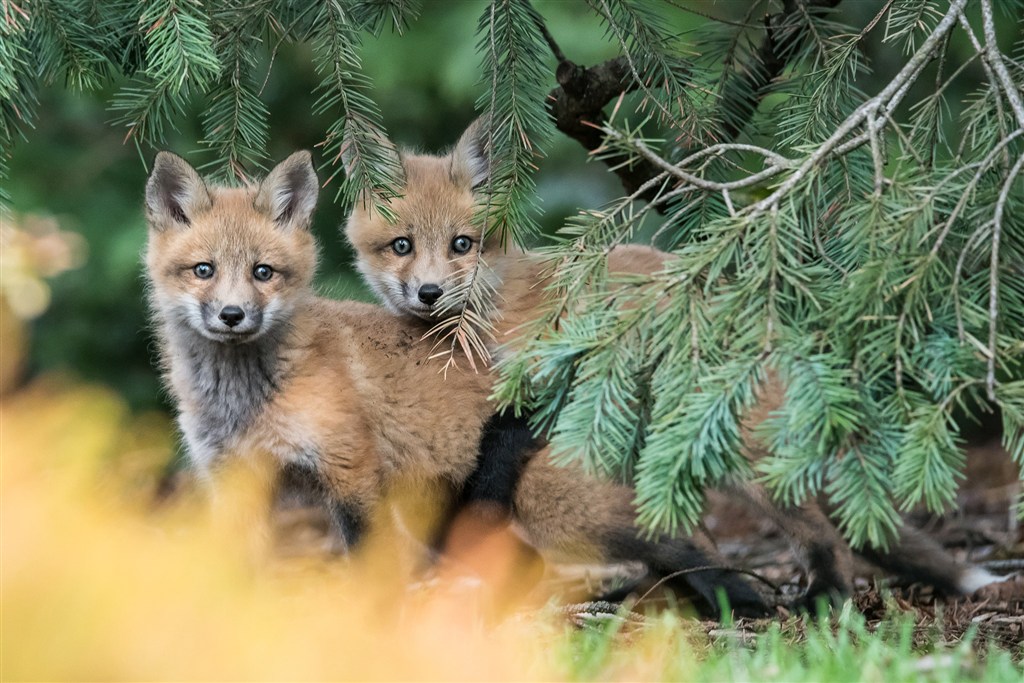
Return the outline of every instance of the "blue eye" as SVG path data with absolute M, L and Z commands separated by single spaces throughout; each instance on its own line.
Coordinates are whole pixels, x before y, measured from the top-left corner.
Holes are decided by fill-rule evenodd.
M 391 248 L 396 254 L 401 256 L 408 255 L 412 250 L 412 242 L 407 238 L 401 237 L 394 240 L 391 244 Z
M 473 243 L 472 239 L 466 236 L 458 236 L 452 241 L 451 248 L 457 254 L 466 254 L 472 247 Z
M 201 279 L 208 279 L 212 277 L 215 271 L 213 264 L 203 262 L 198 264 L 193 267 L 193 271 L 196 276 Z
M 253 273 L 254 278 L 264 282 L 270 280 L 274 273 L 275 272 L 271 266 L 264 264 L 259 264 L 254 268 Z

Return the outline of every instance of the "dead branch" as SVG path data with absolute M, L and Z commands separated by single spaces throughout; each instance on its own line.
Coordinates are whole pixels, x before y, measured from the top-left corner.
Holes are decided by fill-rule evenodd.
M 548 108 L 557 128 L 592 152 L 600 148 L 604 140 L 604 133 L 599 125 L 606 119 L 603 110 L 610 102 L 640 87 L 626 56 L 621 56 L 588 68 L 577 64 L 565 57 L 548 30 L 543 27 L 545 38 L 559 62 L 555 76 L 559 85 L 550 92 Z M 786 0 L 783 12 L 765 17 L 765 37 L 750 63 L 736 69 L 737 78 L 727 82 L 716 119 L 722 122 L 720 138 L 721 142 L 733 141 L 743 130 L 774 82 L 786 67 L 789 56 L 796 52 L 791 31 L 783 30 L 790 15 L 810 9 L 835 7 L 841 0 Z M 647 159 L 634 159 L 631 164 L 625 155 L 612 155 L 603 158 L 604 163 L 618 176 L 627 194 L 633 194 L 646 183 L 661 172 L 659 166 Z M 649 201 L 656 196 L 657 188 L 652 188 L 637 197 Z M 725 111 L 732 111 L 734 115 L 726 117 Z

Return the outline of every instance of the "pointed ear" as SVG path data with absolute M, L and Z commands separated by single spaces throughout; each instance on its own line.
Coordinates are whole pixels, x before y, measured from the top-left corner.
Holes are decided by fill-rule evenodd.
M 277 165 L 261 183 L 254 202 L 255 207 L 271 216 L 282 227 L 291 227 L 308 228 L 317 202 L 319 187 L 310 152 L 305 150 L 294 153 Z
M 203 180 L 191 165 L 182 158 L 170 152 L 163 151 L 157 154 L 152 171 L 146 185 L 146 201 L 147 217 L 151 226 L 156 229 L 188 226 L 196 214 L 210 207 L 212 203 L 208 190 Z
M 490 177 L 491 154 L 489 136 L 490 116 L 485 114 L 474 121 L 461 136 L 451 154 L 452 160 L 452 181 L 466 183 L 475 191 L 487 183 Z

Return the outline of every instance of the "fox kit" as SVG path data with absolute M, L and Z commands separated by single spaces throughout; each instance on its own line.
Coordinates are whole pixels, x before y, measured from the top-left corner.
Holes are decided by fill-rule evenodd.
M 497 343 L 509 342 L 517 328 L 541 315 L 545 294 L 543 265 L 535 256 L 517 249 L 503 251 L 499 245 L 486 243 L 474 218 L 481 188 L 487 183 L 490 162 L 486 142 L 486 117 L 472 123 L 449 154 L 442 156 L 399 154 L 405 182 L 402 196 L 391 204 L 398 220 L 392 222 L 357 206 L 347 223 L 346 234 L 356 251 L 358 269 L 387 306 L 410 317 L 430 319 L 443 292 L 462 283 L 483 251 L 488 267 L 489 287 L 499 295 L 493 320 Z M 819 597 L 843 597 L 852 591 L 853 552 L 818 503 L 780 509 L 761 486 L 744 485 L 741 497 L 761 514 L 768 514 L 789 537 L 805 559 L 811 579 L 804 600 L 812 607 Z M 981 569 L 962 566 L 924 534 L 904 526 L 889 553 L 866 548 L 862 554 L 883 568 L 911 579 L 926 581 L 947 594 L 971 593 L 998 578 Z M 668 255 L 650 247 L 631 245 L 614 247 L 608 255 L 608 270 L 613 273 L 650 273 L 660 269 Z M 775 379 L 763 386 L 762 399 L 750 422 L 755 425 L 779 405 L 782 390 Z M 495 470 L 506 487 L 514 485 L 510 467 L 488 460 L 485 453 L 479 468 Z M 748 437 L 748 457 L 761 457 L 765 450 Z
M 283 465 L 313 472 L 321 483 L 340 533 L 351 547 L 391 487 L 410 482 L 417 486 L 460 487 L 472 476 L 479 448 L 494 448 L 498 459 L 514 458 L 514 451 L 536 447 L 514 431 L 511 440 L 483 431 L 493 413 L 487 374 L 453 370 L 444 375 L 426 360 L 431 344 L 421 339 L 426 327 L 419 319 L 396 316 L 372 305 L 319 298 L 310 289 L 318 254 L 309 226 L 319 189 L 309 152 L 297 152 L 281 163 L 257 187 L 232 189 L 207 185 L 185 160 L 165 152 L 158 155 L 145 192 L 149 232 L 146 260 L 151 310 L 157 328 L 165 381 L 177 404 L 180 425 L 193 464 L 206 472 L 228 458 L 266 452 Z M 535 548 L 550 556 L 565 556 L 578 561 L 642 561 L 660 575 L 714 564 L 690 538 L 649 539 L 636 527 L 631 489 L 586 477 L 582 472 L 552 466 L 546 449 L 523 462 L 513 497 L 516 520 Z M 714 611 L 718 587 L 741 612 L 762 614 L 767 606 L 755 590 L 732 574 L 708 570 L 688 573 L 682 580 Z
M 436 321 L 437 304 L 444 292 L 460 287 L 471 276 L 483 246 L 488 269 L 481 269 L 478 277 L 488 278 L 499 295 L 494 335 L 496 344 L 505 344 L 522 324 L 535 320 L 544 301 L 543 273 L 546 268 L 538 258 L 513 246 L 504 252 L 497 244 L 483 244 L 479 226 L 472 219 L 479 204 L 474 193 L 486 183 L 488 163 L 483 141 L 484 126 L 481 120 L 474 123 L 447 157 L 401 154 L 405 183 L 402 196 L 392 201 L 391 208 L 399 217 L 394 223 L 358 205 L 348 220 L 345 232 L 357 255 L 356 266 L 368 284 L 386 306 L 399 313 Z M 610 251 L 609 271 L 621 273 L 648 273 L 660 269 L 667 254 L 642 245 L 622 245 Z

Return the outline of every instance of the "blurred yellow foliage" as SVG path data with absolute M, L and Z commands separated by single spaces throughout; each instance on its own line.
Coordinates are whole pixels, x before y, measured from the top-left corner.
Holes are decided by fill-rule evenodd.
M 77 233 L 61 230 L 56 219 L 48 216 L 28 215 L 10 221 L 4 220 L 0 225 L 0 291 L 10 310 L 21 319 L 29 319 L 38 316 L 48 307 L 50 299 L 50 290 L 44 279 L 78 267 L 84 262 L 86 253 L 86 241 Z
M 50 289 L 45 279 L 82 265 L 86 254 L 86 241 L 77 233 L 61 231 L 55 218 L 33 215 L 19 217 L 4 213 L 0 222 L 0 395 L 13 388 L 17 381 L 27 346 L 26 332 L 24 322 L 41 314 L 50 304 Z
M 50 302 L 46 278 L 81 264 L 85 246 L 76 234 L 60 231 L 54 220 L 33 217 L 0 226 L 0 579 L 0 680 L 136 679 L 255 680 L 337 679 L 354 680 L 551 680 L 574 676 L 570 631 L 564 619 L 531 608 L 525 615 L 494 622 L 491 596 L 462 582 L 427 586 L 411 582 L 415 553 L 400 551 L 404 544 L 392 535 L 371 536 L 354 558 L 340 560 L 313 553 L 285 558 L 269 517 L 273 467 L 259 461 L 240 463 L 220 476 L 214 491 L 189 490 L 160 505 L 155 494 L 174 447 L 173 425 L 163 414 L 132 415 L 123 401 L 109 390 L 45 376 L 19 389 L 16 382 L 27 345 L 24 322 L 42 312 Z M 642 662 L 629 655 L 613 678 L 661 677 L 666 660 Z M 495 565 L 509 553 L 485 543 L 480 566 Z M 679 639 L 676 627 L 658 637 L 662 650 Z M 494 576 L 515 570 L 496 566 Z
M 258 466 L 243 466 L 227 474 L 210 506 L 199 495 L 186 495 L 157 511 L 151 495 L 174 442 L 166 418 L 130 415 L 120 398 L 105 390 L 42 380 L 0 402 L 2 546 L 0 676 L 4 680 L 41 679 L 318 679 L 377 680 L 440 679 L 560 679 L 572 674 L 565 622 L 536 616 L 511 618 L 485 628 L 472 594 L 409 588 L 406 575 L 394 568 L 395 552 L 385 543 L 371 543 L 355 560 L 275 559 L 266 551 L 266 478 Z M 656 660 L 631 656 L 613 678 L 658 678 L 677 635 L 661 633 Z
M 23 322 L 13 314 L 4 297 L 0 296 L 0 397 L 15 386 L 20 372 L 27 348 L 26 335 Z

